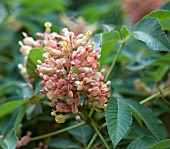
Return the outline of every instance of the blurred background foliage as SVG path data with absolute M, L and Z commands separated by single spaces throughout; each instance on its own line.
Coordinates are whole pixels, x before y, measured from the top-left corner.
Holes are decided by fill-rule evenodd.
M 18 41 L 23 39 L 22 32 L 25 32 L 34 37 L 36 32 L 44 32 L 44 24 L 47 20 L 53 24 L 52 30 L 58 32 L 65 26 L 69 27 L 69 24 L 64 24 L 62 20 L 62 15 L 65 15 L 72 19 L 83 17 L 87 24 L 97 26 L 96 36 L 98 44 L 100 45 L 100 33 L 117 29 L 120 29 L 121 25 L 126 24 L 129 28 L 146 14 L 162 5 L 165 1 L 152 0 L 152 9 L 149 4 L 147 5 L 141 5 L 142 1 L 139 6 L 133 3 L 132 0 L 61 0 L 49 0 L 45 1 L 39 0 L 1 0 L 0 3 L 0 105 L 7 101 L 32 97 L 32 92 L 28 84 L 28 80 L 22 77 L 19 72 L 17 65 L 24 61 L 19 49 Z M 168 73 L 170 68 L 170 56 L 163 52 L 157 52 L 149 50 L 144 43 L 131 38 L 126 44 L 119 60 L 111 76 L 112 85 L 111 86 L 116 96 L 123 96 L 127 98 L 132 98 L 136 100 L 142 99 L 148 96 L 147 91 L 138 90 L 138 85 L 145 85 L 149 88 L 150 92 L 154 92 L 156 90 L 162 85 L 169 81 Z M 29 107 L 27 111 L 27 116 L 24 120 L 22 129 L 24 134 L 29 130 L 31 130 L 33 136 L 36 136 L 47 133 L 71 124 L 68 123 L 60 125 L 55 123 L 53 119 L 50 115 L 51 107 L 45 106 L 40 104 L 36 104 Z M 92 134 L 91 126 L 85 125 L 85 128 L 81 127 L 77 129 L 77 132 L 71 131 L 67 134 L 58 135 L 57 138 L 52 139 L 48 138 L 44 140 L 52 148 L 66 148 L 69 146 L 63 146 L 67 144 L 73 148 L 84 148 L 89 140 L 81 138 L 83 132 L 86 138 L 90 138 Z M 147 104 L 149 105 L 164 122 L 167 132 L 170 133 L 170 118 L 169 120 L 170 111 L 166 103 L 161 100 L 157 100 Z M 144 127 L 140 127 L 139 124 L 134 122 L 133 126 L 123 141 L 119 144 L 118 148 L 126 148 L 128 141 L 126 140 L 132 140 L 149 133 Z M 106 69 L 108 68 L 115 54 L 118 45 L 115 45 L 104 63 Z M 99 121 L 99 124 L 105 123 L 104 116 L 100 113 L 95 115 L 95 119 Z M 9 117 L 4 119 L 8 121 L 17 115 L 15 114 L 21 109 L 17 108 Z M 102 147 L 102 144 L 98 138 L 95 143 L 94 147 Z M 36 147 L 39 141 L 35 142 L 37 143 L 31 142 L 29 148 Z M 170 35 L 168 29 L 166 34 Z M 137 9 L 133 9 L 135 5 Z M 135 79 L 139 79 L 135 83 Z M 145 9 L 140 8 L 141 6 L 145 8 Z M 107 136 L 106 139 L 110 140 Z M 46 98 L 45 101 L 49 101 Z M 105 134 L 105 128 L 103 131 Z
M 91 1 L 85 0 L 81 1 L 75 0 L 76 1 L 70 0 L 64 0 L 66 1 L 58 0 L 50 0 L 46 1 L 36 0 L 33 1 L 29 0 L 1 0 L 0 9 L 0 29 L 1 27 L 0 34 L 0 49 L 1 58 L 0 56 L 1 67 L 0 72 L 2 81 L 5 76 L 11 78 L 11 73 L 13 74 L 13 78 L 21 78 L 19 77 L 16 65 L 20 62 L 22 58 L 19 52 L 19 48 L 18 41 L 22 39 L 21 32 L 26 32 L 30 35 L 34 37 L 36 32 L 44 32 L 44 22 L 49 21 L 53 24 L 53 30 L 58 32 L 64 26 L 61 22 L 60 17 L 61 14 L 65 14 L 71 18 L 76 18 L 80 16 L 84 17 L 86 21 L 92 24 L 98 22 L 101 26 L 106 24 L 111 24 L 112 28 L 118 24 L 122 24 L 121 10 L 119 7 L 119 1 L 113 1 L 107 0 L 103 1 L 101 0 L 97 1 L 93 0 Z
M 19 63 L 23 63 L 23 57 L 19 50 L 20 46 L 19 47 L 18 41 L 23 39 L 22 32 L 26 32 L 29 35 L 35 37 L 35 32 L 44 32 L 44 24 L 47 20 L 53 24 L 52 30 L 58 32 L 67 25 L 63 24 L 62 25 L 61 16 L 65 15 L 72 19 L 77 18 L 81 16 L 90 24 L 98 24 L 98 31 L 102 33 L 102 30 L 109 30 L 115 27 L 120 27 L 123 21 L 121 13 L 122 13 L 120 6 L 120 1 L 100 0 L 85 0 L 81 1 L 77 0 L 50 0 L 46 1 L 36 0 L 1 0 L 0 7 L 0 72 L 1 94 L 4 92 L 11 92 L 7 94 L 13 98 L 18 97 L 16 98 L 22 97 L 23 90 L 20 93 L 21 81 L 25 80 L 20 74 L 17 65 Z M 8 89 L 10 88 L 14 88 L 14 90 Z M 6 86 L 1 86 L 4 84 Z

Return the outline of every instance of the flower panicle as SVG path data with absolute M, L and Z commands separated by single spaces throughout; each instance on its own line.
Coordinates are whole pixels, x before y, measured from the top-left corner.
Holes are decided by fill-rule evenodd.
M 54 108 L 52 115 L 55 116 L 56 121 L 64 122 L 66 116 L 62 115 L 54 114 L 55 112 L 64 113 L 73 113 L 77 119 L 81 119 L 78 114 L 80 105 L 86 103 L 90 103 L 93 105 L 104 106 L 108 101 L 109 96 L 110 96 L 109 92 L 110 88 L 108 86 L 109 82 L 103 83 L 104 77 L 101 73 L 105 70 L 99 71 L 98 70 L 100 63 L 96 60 L 100 57 L 99 53 L 101 50 L 100 48 L 94 49 L 95 42 L 90 42 L 91 31 L 89 31 L 85 34 L 76 35 L 65 27 L 62 31 L 62 35 L 60 35 L 55 32 L 51 32 L 52 23 L 46 22 L 45 25 L 45 33 L 38 33 L 38 36 L 42 38 L 41 45 L 43 42 L 45 54 L 43 54 L 44 62 L 38 60 L 37 71 L 38 75 L 44 80 L 40 83 L 43 87 L 43 92 L 47 94 L 48 99 L 52 101 Z M 83 100 L 79 100 L 82 95 L 86 98 Z M 32 37 L 29 40 L 33 43 Z M 25 33 L 25 38 L 28 38 Z M 31 44 L 26 46 L 32 46 Z

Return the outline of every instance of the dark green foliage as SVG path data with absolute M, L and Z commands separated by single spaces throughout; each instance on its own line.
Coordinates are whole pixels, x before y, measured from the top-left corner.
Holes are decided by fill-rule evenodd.
M 43 47 L 39 48 L 34 48 L 29 54 L 25 65 L 28 74 L 36 80 L 30 86 L 28 78 L 24 78 L 19 72 L 18 63 L 24 64 L 24 60 L 23 56 L 19 51 L 18 41 L 23 39 L 21 33 L 25 32 L 36 39 L 35 32 L 44 32 L 44 23 L 48 21 L 53 23 L 52 30 L 61 34 L 61 29 L 68 25 L 61 22 L 60 17 L 63 13 L 72 18 L 83 17 L 90 24 L 96 23 L 98 27 L 96 33 L 90 42 L 96 41 L 95 49 L 102 47 L 99 60 L 101 68 L 106 68 L 105 75 L 108 73 L 113 61 L 117 55 L 118 50 L 122 45 L 122 50 L 109 76 L 111 91 L 107 107 L 94 107 L 93 115 L 89 117 L 92 106 L 88 105 L 81 105 L 79 113 L 82 117 L 84 113 L 86 124 L 82 126 L 46 137 L 36 141 L 32 140 L 29 144 L 23 147 L 25 149 L 36 148 L 41 141 L 51 149 L 62 148 L 87 148 L 92 139 L 95 139 L 90 148 L 106 148 L 92 125 L 94 121 L 97 128 L 110 148 L 122 149 L 126 148 L 131 149 L 151 149 L 170 148 L 170 142 L 169 138 L 170 130 L 170 109 L 169 91 L 165 91 L 170 85 L 169 70 L 170 72 L 170 32 L 170 1 L 142 18 L 134 25 L 132 25 L 129 18 L 124 16 L 124 11 L 119 0 L 112 1 L 110 0 L 84 0 L 80 1 L 76 0 L 50 0 L 46 1 L 38 0 L 2 0 L 0 3 L 0 148 L 9 149 L 14 149 L 18 141 L 28 131 L 32 132 L 32 138 L 65 129 L 82 123 L 76 122 L 75 116 L 71 116 L 65 123 L 57 124 L 54 119 L 50 114 L 54 108 L 51 103 L 41 91 L 43 87 L 38 84 L 42 81 L 36 73 L 37 60 L 45 61 L 42 55 L 44 51 Z M 145 99 L 150 98 L 147 102 L 139 102 Z M 67 113 L 56 113 L 65 115 Z M 85 99 L 85 96 L 80 97 Z M 83 117 L 80 121 L 83 122 Z

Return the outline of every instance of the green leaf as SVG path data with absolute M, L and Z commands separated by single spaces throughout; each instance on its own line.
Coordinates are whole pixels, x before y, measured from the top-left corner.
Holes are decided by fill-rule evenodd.
M 166 139 L 166 140 L 161 141 L 150 147 L 149 149 L 165 149 L 170 148 L 170 139 Z
M 135 62 L 131 64 L 126 67 L 128 70 L 134 71 L 138 71 L 143 69 L 147 67 L 156 62 L 157 59 L 152 58 L 154 59 L 149 58 L 151 59 L 144 59 L 138 62 Z
M 0 96 L 4 95 L 5 94 L 12 88 L 16 88 L 18 84 L 17 83 L 16 81 L 9 82 L 9 80 L 7 83 L 3 85 L 1 83 L 0 90 Z
M 19 100 L 17 101 L 13 101 L 7 102 L 0 106 L 0 111 L 1 109 L 0 114 L 0 118 L 9 113 L 16 108 L 29 101 L 27 100 Z
M 19 111 L 19 107 L 18 109 L 14 110 L 12 113 L 7 116 L 5 116 L 2 120 L 1 122 L 0 120 L 0 134 L 4 136 L 10 131 L 8 130 L 12 130 L 14 128 L 14 124 L 16 119 L 17 113 Z
M 42 106 L 39 104 L 32 104 L 34 105 L 30 105 L 27 109 L 26 112 L 27 118 L 28 120 L 34 117 L 35 117 L 43 112 L 42 110 Z
M 71 141 L 70 139 L 64 138 L 57 138 L 55 139 L 54 139 L 48 143 L 49 148 L 50 147 L 63 149 L 64 147 L 64 149 L 69 148 L 78 149 L 76 148 L 80 149 L 81 148 L 80 145 L 75 142 L 76 141 Z
M 90 139 L 93 133 L 93 131 L 92 127 L 88 125 L 85 125 L 71 130 L 69 131 L 68 132 L 73 136 L 85 146 L 83 147 L 86 147 L 88 142 Z M 78 123 L 73 123 L 76 124 Z
M 38 77 L 40 78 L 36 78 L 34 81 L 33 87 L 34 93 L 33 95 L 35 95 L 40 92 L 43 88 L 40 84 L 40 83 L 42 80 L 42 78 Z
M 27 72 L 32 78 L 36 78 L 38 76 L 35 71 L 35 70 L 37 66 L 37 60 L 41 60 L 43 63 L 44 59 L 43 56 L 42 56 L 44 52 L 43 48 L 33 48 L 28 55 L 28 59 L 26 63 L 26 66 Z
M 110 14 L 114 12 L 117 12 L 118 11 L 117 6 L 118 8 L 118 3 L 112 3 L 112 1 L 108 2 L 102 1 L 98 3 L 94 2 L 87 3 L 87 4 L 83 6 L 83 9 L 80 9 L 79 14 L 79 15 L 83 17 L 91 23 L 97 22 L 101 19 L 103 19 Z
M 132 113 L 132 114 L 135 119 L 142 128 L 143 124 L 142 120 L 138 114 L 132 110 L 131 109 Z
M 148 72 L 151 77 L 155 82 L 161 80 L 162 80 L 162 78 L 166 75 L 169 70 L 170 66 L 166 65 L 163 65 L 153 71 L 152 72 Z
M 138 71 L 147 67 L 160 66 L 164 66 L 164 67 L 169 65 L 170 67 L 170 57 L 168 53 L 165 56 L 165 54 L 161 56 L 161 55 L 154 56 L 150 56 L 146 58 L 142 56 L 143 57 L 137 58 L 136 59 L 136 60 L 126 67 L 129 70 L 134 71 Z M 153 72 L 149 72 L 150 74 Z
M 166 138 L 167 136 L 164 128 L 162 123 L 154 114 L 151 110 L 143 105 L 142 105 L 137 102 L 130 100 L 130 106 L 134 112 L 136 112 L 141 118 L 150 131 L 154 136 L 157 140 L 162 140 Z
M 141 20 L 140 20 L 130 31 L 133 36 L 137 39 L 142 41 L 145 42 L 148 47 L 154 50 L 163 51 L 170 51 L 170 44 L 168 39 L 160 24 L 156 18 L 145 18 Z
M 5 23 L 0 23 L 1 32 L 0 33 L 0 47 L 9 45 L 12 41 L 14 37 L 14 31 L 11 30 L 13 29 L 9 27 L 7 23 L 3 22 Z M 1 11 L 1 7 L 0 9 Z
M 109 32 L 104 32 L 102 36 L 102 45 L 101 54 L 100 54 L 101 56 L 98 61 L 99 61 L 101 66 L 103 65 L 106 59 L 110 52 L 113 48 L 114 45 L 120 41 L 120 36 L 118 31 L 113 31 Z
M 109 42 L 107 41 L 115 40 L 119 41 L 120 40 L 120 36 L 118 31 L 113 31 L 109 32 L 104 32 L 102 36 L 102 42 L 103 44 Z
M 121 34 L 123 38 L 124 39 L 128 38 L 128 36 L 132 35 L 130 34 L 128 29 L 126 25 L 123 25 L 121 28 Z
M 18 141 L 18 139 L 16 135 L 15 134 L 14 130 L 10 130 L 9 132 L 8 130 L 8 133 L 4 135 L 2 139 L 0 139 L 0 146 L 4 149 L 15 149 L 16 145 Z
M 5 3 L 1 2 L 0 9 L 1 15 L 0 19 L 0 23 L 2 23 L 7 16 L 8 15 L 7 10 L 5 6 Z
M 105 116 L 109 134 L 112 141 L 114 147 L 116 146 L 126 133 L 130 127 L 132 123 L 132 117 L 129 105 L 124 102 L 121 101 L 115 98 L 111 98 L 110 100 L 109 98 L 109 102 L 107 107 Z
M 24 117 L 26 110 L 28 106 L 28 103 L 27 103 L 24 105 L 23 106 L 19 113 L 18 114 L 14 124 L 14 129 L 17 133 L 20 123 L 21 125 L 22 120 Z
M 148 132 L 148 129 L 143 129 L 145 128 L 140 126 L 135 122 L 133 122 L 132 126 L 130 128 L 127 133 L 124 137 L 124 139 L 131 140 L 132 140 L 132 141 L 144 136 L 147 134 L 150 134 L 150 132 Z M 123 141 L 122 142 L 123 144 Z
M 168 10 L 158 10 L 151 12 L 151 13 L 144 17 L 147 17 L 145 18 L 152 17 L 158 18 L 159 21 L 168 20 L 170 19 L 170 11 Z
M 170 2 L 168 2 L 166 3 L 159 8 L 159 10 L 170 10 Z
M 169 27 L 170 23 L 167 22 L 170 22 L 170 11 L 168 10 L 157 10 L 153 12 L 152 12 L 146 16 L 145 17 L 145 18 L 152 17 L 158 18 L 159 22 L 163 28 L 163 29 L 168 30 L 170 29 L 170 25 Z
M 157 142 L 156 139 L 153 138 L 148 136 L 143 136 L 145 137 L 142 137 L 136 140 L 131 142 L 127 148 L 128 149 L 148 149 L 148 147 L 149 147 L 156 143 Z
M 28 6 L 26 7 L 27 9 L 25 10 L 22 11 L 26 11 L 29 15 L 31 12 L 29 11 L 33 10 L 31 11 L 36 11 L 44 13 L 45 12 L 49 12 L 50 10 L 51 8 L 51 10 L 60 11 L 64 11 L 65 9 L 65 2 L 63 1 L 59 1 L 61 0 L 57 1 L 56 0 L 44 1 L 43 4 L 41 0 L 35 0 L 33 4 L 32 1 L 28 0 L 24 0 L 20 2 L 23 3 L 21 4 Z M 38 6 L 42 8 L 42 10 L 40 10 L 39 11 Z M 24 14 L 26 14 L 22 12 L 21 15 Z M 33 9 L 29 9 L 27 8 L 31 8 Z M 46 7 L 47 6 L 49 7 Z
M 164 29 L 164 30 L 168 30 L 169 32 L 170 28 L 170 20 L 165 20 L 160 22 L 162 26 Z

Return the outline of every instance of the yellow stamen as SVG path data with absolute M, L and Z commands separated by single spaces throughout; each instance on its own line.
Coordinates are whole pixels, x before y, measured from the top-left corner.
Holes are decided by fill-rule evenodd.
M 86 42 L 90 41 L 89 40 L 89 37 L 92 33 L 92 31 L 88 31 L 86 34 Z
M 50 29 L 52 25 L 52 23 L 48 22 L 47 22 L 44 24 L 46 28 L 45 31 L 48 35 L 51 31 L 51 29 Z

